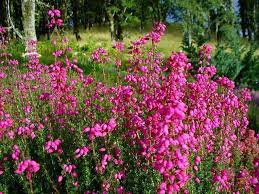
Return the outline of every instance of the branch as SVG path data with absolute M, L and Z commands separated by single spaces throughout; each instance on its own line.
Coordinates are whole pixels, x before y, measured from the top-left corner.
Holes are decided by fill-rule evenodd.
M 7 17 L 10 23 L 11 27 L 11 29 L 12 27 L 14 31 L 20 39 L 24 40 L 23 36 L 21 34 L 15 27 L 12 21 L 10 13 L 9 0 L 7 0 L 6 3 L 7 13 Z
M 36 4 L 43 7 L 50 8 L 51 8 L 50 4 L 48 3 L 43 2 L 40 0 L 36 0 Z

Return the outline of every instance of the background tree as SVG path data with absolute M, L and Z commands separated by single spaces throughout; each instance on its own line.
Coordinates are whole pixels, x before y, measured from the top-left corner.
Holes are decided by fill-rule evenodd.
M 241 23 L 240 21 L 242 32 L 243 37 L 248 37 L 249 40 L 252 40 L 256 35 L 256 9 L 258 2 L 257 0 L 239 0 L 239 4 L 240 10 L 239 15 L 240 13 L 240 17 Z
M 79 4 L 80 0 L 74 0 L 70 3 L 72 3 L 72 7 L 73 15 L 72 14 L 73 22 L 73 32 L 77 40 L 80 40 L 81 38 L 79 34 L 79 31 L 80 23 L 78 15 L 79 9 Z
M 7 19 L 6 15 L 7 17 L 6 8 L 6 0 L 2 0 L 1 2 L 0 0 L 0 8 L 1 12 L 0 17 L 0 25 L 3 26 L 7 26 Z
M 28 42 L 33 41 L 37 41 L 35 25 L 35 9 L 36 5 L 35 4 L 35 0 L 22 0 L 22 6 L 23 24 L 24 33 L 25 37 L 24 37 L 26 44 L 26 53 L 36 50 L 34 44 L 28 44 Z

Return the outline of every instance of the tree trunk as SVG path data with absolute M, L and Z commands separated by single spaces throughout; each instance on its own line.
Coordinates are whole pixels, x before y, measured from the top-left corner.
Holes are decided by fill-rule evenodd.
M 79 34 L 79 23 L 78 12 L 79 6 L 78 8 L 79 3 L 78 0 L 74 0 L 72 1 L 73 17 L 73 21 L 74 27 L 73 25 L 74 30 L 74 34 L 76 38 L 77 41 L 81 40 L 81 38 Z
M 219 26 L 219 22 L 217 20 L 215 30 L 216 41 L 218 42 L 219 41 L 218 32 Z
M 13 10 L 14 24 L 17 28 L 19 30 L 23 30 L 22 25 L 22 16 L 21 5 L 21 1 L 13 1 Z
M 26 54 L 32 53 L 36 53 L 36 45 L 35 43 L 33 44 L 34 41 L 37 41 L 35 25 L 35 0 L 22 0 L 22 6 L 23 24 L 24 33 L 25 37 L 24 37 L 26 44 Z
M 247 21 L 245 20 L 247 20 L 245 12 L 246 12 L 246 10 L 244 0 L 239 0 L 239 8 L 240 6 L 239 11 L 240 19 L 241 19 L 240 23 L 242 31 L 242 36 L 245 37 L 246 37 L 246 33 L 247 25 L 246 26 Z
M 193 21 L 192 20 L 192 15 L 190 11 L 188 11 L 189 23 L 187 29 L 188 27 L 188 46 L 191 47 L 192 43 L 192 26 L 191 28 L 192 24 Z
M 68 0 L 62 0 L 61 4 L 62 18 L 63 22 L 66 23 L 67 13 L 68 4 Z
M 5 3 L 6 0 L 5 1 L 3 0 L 1 1 L 0 2 L 0 8 L 1 12 L 0 17 L 0 26 L 7 26 L 7 20 L 6 5 L 6 1 Z
M 259 45 L 259 1 L 257 1 L 255 10 L 256 12 L 256 41 Z
M 141 0 L 141 20 L 140 27 L 140 31 L 143 32 L 144 28 L 144 19 L 145 21 L 144 12 L 144 0 Z
M 89 5 L 88 0 L 84 0 L 83 4 L 84 10 L 84 17 L 83 21 L 84 29 L 87 29 L 89 26 L 89 16 L 88 12 L 89 10 L 88 9 Z
M 119 41 L 123 40 L 122 31 L 122 27 L 121 23 L 120 14 L 115 14 L 115 15 L 114 19 L 116 24 L 115 27 L 116 28 L 115 33 L 115 39 L 116 41 L 121 40 Z
M 107 9 L 107 14 L 109 21 L 109 26 L 111 38 L 111 41 L 114 42 L 115 40 L 115 27 L 114 18 L 113 14 L 112 14 L 110 9 L 108 7 Z

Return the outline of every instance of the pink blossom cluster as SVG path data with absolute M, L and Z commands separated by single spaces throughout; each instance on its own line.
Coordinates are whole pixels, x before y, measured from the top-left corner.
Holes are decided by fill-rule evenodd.
M 163 23 L 159 22 L 155 22 L 153 28 L 152 32 L 150 34 L 149 32 L 149 37 L 150 37 L 153 43 L 157 43 L 160 42 L 162 36 L 163 36 L 166 29 L 166 27 Z
M 62 56 L 63 52 L 63 50 L 57 50 L 53 52 L 53 56 L 57 58 L 58 57 Z
M 212 45 L 208 44 L 204 44 L 201 48 L 199 52 L 200 61 L 199 62 L 200 65 L 204 64 L 206 65 L 210 65 L 211 56 L 213 49 Z
M 60 154 L 64 152 L 63 151 L 61 147 L 62 141 L 59 139 L 57 139 L 53 141 L 48 141 L 45 143 L 45 147 L 44 147 L 46 151 L 46 152 L 50 154 L 51 153 L 56 153 Z
M 5 50 L 6 48 L 6 46 L 8 43 L 7 37 L 6 30 L 4 27 L 0 26 L 0 48 L 1 50 Z M 1 51 L 0 54 L 1 55 L 5 54 L 3 55 L 8 55 L 8 53 L 4 52 L 2 53 Z
M 5 34 L 6 33 L 6 29 L 4 27 L 0 26 L 0 34 Z
M 40 169 L 40 163 L 39 165 L 36 161 L 32 160 L 25 160 L 21 161 L 18 165 L 16 170 L 15 173 L 20 174 L 22 174 L 24 172 L 26 173 L 26 177 L 29 179 L 31 179 L 33 174 L 38 172 Z
M 121 52 L 123 52 L 125 49 L 124 43 L 122 42 L 115 42 L 113 46 L 113 48 Z
M 19 136 L 30 137 L 32 139 L 36 138 L 35 137 L 35 133 L 34 131 L 35 127 L 34 125 L 30 125 L 28 126 L 21 126 L 17 128 L 17 135 Z
M 58 182 L 61 183 L 64 177 L 68 175 L 70 175 L 74 178 L 72 179 L 76 179 L 78 176 L 77 172 L 75 171 L 77 167 L 75 166 L 77 165 L 71 164 L 65 164 L 63 165 L 64 175 L 59 176 L 58 178 Z M 75 180 L 73 182 L 73 186 L 77 187 L 79 186 L 79 182 Z
M 245 169 L 241 169 L 237 177 L 238 183 L 237 182 L 238 186 L 238 188 L 240 191 L 244 190 L 242 191 L 249 192 L 250 190 L 250 186 L 252 185 L 256 188 L 257 186 L 259 189 L 258 184 L 259 184 L 258 175 L 254 177 L 250 174 L 252 174 L 248 169 L 244 168 Z M 255 189 L 255 193 L 259 191 L 257 188 L 257 190 Z
M 60 19 L 61 15 L 61 14 L 60 10 L 56 9 L 53 9 L 48 11 L 48 16 L 50 17 L 50 21 L 48 25 L 48 28 L 57 27 L 55 26 L 59 27 L 62 26 L 63 22 L 61 18 Z
M 93 51 L 91 56 L 92 56 L 93 61 L 97 62 L 98 63 L 105 63 L 109 61 L 110 60 L 108 56 L 108 52 L 103 48 L 99 48 L 97 49 L 94 51 Z
M 113 85 L 107 85 L 85 74 L 76 64 L 77 60 L 69 58 L 67 40 L 62 38 L 54 44 L 59 48 L 53 54 L 56 60 L 50 65 L 43 65 L 35 58 L 24 64 L 26 71 L 20 71 L 18 63 L 7 54 L 1 54 L 0 81 L 0 176 L 13 176 L 6 167 L 11 166 L 20 177 L 24 173 L 31 183 L 36 182 L 39 188 L 44 179 L 54 192 L 99 193 L 126 193 L 130 190 L 129 185 L 134 173 L 136 179 L 144 174 L 153 180 L 159 179 L 152 193 L 189 193 L 195 188 L 202 188 L 208 185 L 212 192 L 232 193 L 245 192 L 257 192 L 259 188 L 258 184 L 259 164 L 258 154 L 259 152 L 258 135 L 248 128 L 248 101 L 252 99 L 248 89 L 237 90 L 233 81 L 225 77 L 216 77 L 217 69 L 209 64 L 210 46 L 202 46 L 200 53 L 206 53 L 206 65 L 202 64 L 194 74 L 192 66 L 184 52 L 173 52 L 166 60 L 155 49 L 165 31 L 165 26 L 161 23 L 156 23 L 152 31 L 131 44 L 128 50 L 120 43 L 115 43 L 115 48 L 121 55 L 124 49 L 129 58 L 124 77 Z M 92 58 L 95 62 L 104 63 L 112 61 L 106 50 L 99 48 L 92 53 Z M 60 18 L 60 12 L 50 11 L 50 18 Z M 119 71 L 122 65 L 117 55 L 114 63 Z M 153 46 L 148 50 L 149 40 Z M 240 164 L 235 161 L 238 156 Z M 46 189 L 43 185 L 42 190 Z
M 226 169 L 225 169 L 221 171 L 214 176 L 214 181 L 216 185 L 218 183 L 219 184 L 218 189 L 219 191 L 228 190 L 230 189 L 231 185 L 230 181 L 231 177 L 230 171 L 229 171 Z
M 108 162 L 112 159 L 112 155 L 108 154 L 105 154 L 102 158 L 100 165 L 98 165 L 96 166 L 96 170 L 97 172 L 102 174 L 102 172 L 103 174 L 105 170 L 107 165 L 108 165 Z
M 116 121 L 113 117 L 112 119 L 110 119 L 108 123 L 100 124 L 96 124 L 91 128 L 87 127 L 82 130 L 86 133 L 89 133 L 89 139 L 92 140 L 96 138 L 97 137 L 105 137 L 107 134 L 112 132 L 116 127 Z
M 13 148 L 12 159 L 14 160 L 18 160 L 20 155 L 20 150 L 18 146 L 16 145 L 14 145 Z
M 18 65 L 20 63 L 16 60 L 9 60 L 8 64 L 9 62 L 9 65 Z
M 88 154 L 90 150 L 90 148 L 86 146 L 79 148 L 76 149 L 75 154 L 76 156 L 74 157 L 78 158 L 86 156 Z

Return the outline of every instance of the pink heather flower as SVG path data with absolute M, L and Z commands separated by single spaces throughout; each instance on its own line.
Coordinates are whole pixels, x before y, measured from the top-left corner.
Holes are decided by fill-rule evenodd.
M 69 38 L 68 37 L 64 37 L 62 40 L 63 45 L 64 44 L 69 42 Z
M 39 97 L 39 99 L 43 101 L 47 101 L 51 99 L 52 98 L 52 94 L 48 93 L 42 93 Z
M 109 61 L 109 57 L 107 57 L 108 53 L 104 48 L 100 48 L 96 49 L 95 51 L 93 51 L 91 56 L 92 56 L 93 61 L 97 62 L 98 63 L 104 63 Z
M 0 176 L 4 174 L 4 167 L 2 163 L 0 163 Z
M 115 64 L 118 68 L 119 67 L 122 65 L 121 60 L 117 59 L 115 60 Z
M 58 176 L 58 181 L 59 183 L 62 182 L 63 178 L 63 176 Z
M 202 73 L 208 75 L 210 77 L 214 76 L 216 74 L 216 70 L 217 71 L 215 66 L 211 66 L 207 67 L 200 67 L 198 70 L 199 73 Z
M 189 60 L 185 54 L 186 53 L 181 52 L 177 53 L 175 52 L 170 56 L 169 61 L 169 66 L 171 66 L 173 68 L 178 68 L 189 69 L 191 68 L 191 64 L 187 62 L 189 61 Z
M 50 16 L 50 20 L 48 24 L 48 28 L 51 28 L 57 26 L 57 27 L 62 26 L 63 22 L 61 18 L 59 17 L 61 17 L 61 13 L 60 10 L 54 9 L 53 10 L 49 10 L 48 12 L 49 18 Z
M 0 26 L 0 34 L 2 34 L 6 33 L 6 29 L 4 27 Z
M 14 139 L 15 133 L 13 131 L 9 131 L 7 134 L 7 135 L 10 139 Z
M 100 152 L 105 152 L 107 150 L 104 148 L 105 147 L 99 149 Z
M 73 164 L 64 164 L 64 166 L 63 167 L 65 172 L 69 174 L 73 174 L 71 173 L 75 171 L 74 170 L 76 169 L 76 166 Z
M 79 185 L 79 182 L 77 181 L 72 183 L 74 184 L 73 185 L 76 187 L 80 186 Z
M 200 62 L 199 62 L 200 64 L 205 63 L 205 65 L 209 65 L 209 62 L 211 58 L 211 54 L 213 50 L 213 47 L 209 44 L 204 44 L 200 50 L 199 52 Z
M 103 191 L 108 192 L 110 187 L 110 184 L 106 182 L 104 182 L 103 184 L 102 182 L 102 187 Z
M 195 182 L 199 184 L 201 182 L 199 178 L 196 177 L 195 180 Z
M 231 179 L 230 175 L 230 171 L 225 169 L 225 170 L 220 171 L 219 174 L 215 175 L 213 179 L 215 183 L 219 183 L 218 190 L 220 191 L 225 190 L 229 190 L 231 185 L 230 184 L 230 179 Z
M 56 153 L 60 154 L 64 152 L 63 151 L 61 147 L 61 145 L 62 141 L 59 139 L 54 140 L 56 141 L 49 141 L 45 143 L 45 149 L 47 152 L 48 153 Z
M 252 100 L 251 91 L 247 88 L 245 88 L 241 90 L 240 95 L 241 93 L 241 98 L 242 98 L 246 101 L 251 101 Z
M 235 86 L 234 82 L 230 80 L 226 77 L 220 77 L 215 81 L 221 85 L 230 89 L 234 89 L 235 87 Z
M 96 124 L 91 128 L 88 127 L 83 130 L 85 133 L 89 133 L 89 139 L 92 140 L 96 138 L 97 137 L 104 137 L 109 133 L 113 131 L 116 127 L 116 122 L 114 118 L 111 118 L 108 123 L 98 124 Z
M 53 39 L 54 40 L 51 40 L 52 45 L 56 46 L 57 44 L 57 40 Z
M 159 33 L 155 32 L 151 32 L 149 35 L 152 40 L 152 42 L 156 43 L 160 42 L 161 36 Z
M 54 9 L 56 10 L 53 10 L 54 13 L 56 17 L 61 17 L 61 13 L 60 10 Z
M 124 192 L 124 188 L 121 186 L 116 189 L 117 193 L 118 194 L 123 194 Z
M 201 158 L 198 156 L 196 156 L 195 161 L 196 166 L 197 165 L 201 162 Z
M 101 164 L 97 165 L 96 167 L 96 171 L 99 173 L 104 173 L 105 170 L 107 165 L 108 165 L 108 160 L 109 162 L 112 158 L 112 155 L 108 154 L 106 154 L 102 157 Z
M 204 44 L 202 47 L 202 50 L 205 55 L 210 56 L 212 51 L 213 51 L 213 49 L 212 45 L 208 44 Z
M 72 48 L 70 47 L 68 47 L 67 50 L 68 52 L 72 52 Z
M 58 26 L 62 26 L 63 22 L 63 20 L 61 19 L 57 19 L 56 22 L 57 27 Z
M 22 126 L 17 128 L 17 133 L 18 135 L 22 135 L 26 137 L 31 137 L 31 139 L 34 139 L 35 138 L 35 134 L 33 130 L 33 127 L 29 126 Z
M 12 158 L 15 160 L 18 160 L 19 159 L 20 151 L 19 147 L 16 145 L 14 145 L 13 148 Z
M 57 58 L 58 57 L 59 57 L 64 53 L 63 50 L 55 50 L 57 51 L 53 52 L 53 56 Z
M 124 51 L 125 47 L 124 49 L 124 43 L 122 42 L 116 42 L 115 44 L 114 42 L 113 48 L 121 52 Z
M 118 181 L 125 177 L 125 176 L 124 172 L 119 172 L 114 175 L 116 176 L 114 176 L 117 181 Z
M 161 22 L 157 21 L 159 22 L 155 22 L 153 26 L 153 31 L 161 34 L 162 35 L 163 35 L 166 29 L 166 25 Z
M 22 174 L 24 172 L 26 173 L 26 177 L 30 180 L 33 174 L 34 173 L 38 172 L 40 168 L 40 165 L 36 162 L 32 160 L 25 160 L 21 162 L 18 165 L 17 169 L 16 169 L 15 173 L 20 174 Z
M 19 64 L 20 63 L 16 60 L 10 60 L 8 61 L 9 65 L 13 65 L 14 66 Z
M 50 10 L 48 10 L 48 15 L 53 18 L 53 17 L 57 16 L 55 17 L 61 17 L 61 13 L 60 10 L 54 9 Z
M 54 10 L 48 10 L 48 14 L 50 17 L 54 17 L 55 15 L 56 14 L 52 11 Z
M 7 76 L 5 73 L 1 72 L 0 73 L 0 78 L 6 78 Z
M 86 146 L 81 148 L 76 149 L 75 154 L 76 156 L 74 157 L 78 158 L 83 157 L 87 155 L 89 153 L 90 149 L 90 148 Z

